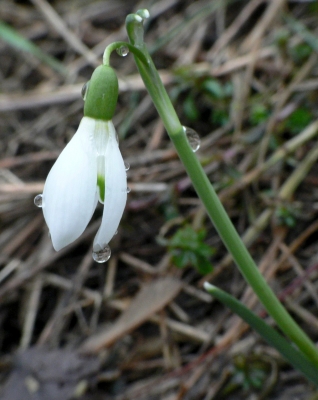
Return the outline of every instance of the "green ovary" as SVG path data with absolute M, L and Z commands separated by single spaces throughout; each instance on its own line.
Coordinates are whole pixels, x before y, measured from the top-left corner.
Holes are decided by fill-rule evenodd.
M 104 203 L 105 195 L 105 181 L 104 176 L 100 175 L 97 175 L 97 185 L 99 189 L 99 197 L 100 201 Z

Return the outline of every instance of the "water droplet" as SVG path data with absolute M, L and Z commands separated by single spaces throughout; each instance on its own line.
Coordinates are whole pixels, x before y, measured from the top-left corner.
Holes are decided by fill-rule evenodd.
M 40 208 L 42 207 L 43 199 L 43 195 L 41 194 L 37 194 L 39 195 L 35 196 L 34 201 L 35 206 L 39 207 Z
M 131 192 L 130 186 L 129 188 L 128 185 L 126 190 L 127 194 Z
M 192 149 L 193 152 L 196 152 L 200 147 L 201 140 L 197 132 L 191 128 L 187 127 L 183 127 L 185 133 L 187 137 L 189 144 Z
M 129 54 L 129 50 L 127 46 L 122 46 L 118 48 L 117 47 L 116 51 L 118 54 L 119 55 L 123 57 L 127 56 Z
M 81 90 L 81 94 L 84 101 L 86 100 L 86 96 L 88 91 L 90 81 L 87 81 L 83 86 Z
M 130 168 L 130 166 L 129 162 L 125 161 L 124 160 L 125 169 L 127 172 Z
M 93 259 L 98 263 L 103 263 L 107 261 L 108 261 L 111 256 L 111 250 L 109 245 L 107 244 L 104 248 L 100 249 L 93 250 L 92 255 Z

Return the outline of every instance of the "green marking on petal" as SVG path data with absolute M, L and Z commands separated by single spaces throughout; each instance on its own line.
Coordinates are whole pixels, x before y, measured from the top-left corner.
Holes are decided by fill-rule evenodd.
M 97 175 L 97 185 L 99 189 L 99 197 L 102 202 L 104 202 L 105 196 L 105 181 L 104 176 L 100 175 Z

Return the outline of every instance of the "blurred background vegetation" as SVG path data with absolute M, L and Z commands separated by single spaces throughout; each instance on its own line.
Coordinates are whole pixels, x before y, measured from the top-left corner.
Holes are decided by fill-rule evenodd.
M 196 0 L 126 1 L 1 0 L 0 8 L 0 392 L 3 399 L 179 399 L 316 399 L 317 394 L 312 386 L 237 318 L 210 297 L 202 288 L 205 279 L 228 291 L 271 322 L 247 287 L 226 252 L 194 192 L 138 75 L 131 55 L 122 58 L 114 52 L 110 62 L 119 75 L 120 94 L 114 122 L 119 135 L 121 152 L 129 165 L 128 180 L 131 190 L 120 229 L 111 243 L 112 257 L 107 264 L 95 264 L 91 257 L 92 241 L 100 223 L 102 208 L 98 208 L 87 230 L 75 243 L 57 253 L 53 250 L 41 212 L 33 204 L 33 197 L 42 191 L 45 179 L 57 156 L 75 132 L 83 114 L 82 87 L 101 60 L 105 47 L 114 41 L 127 39 L 124 25 L 126 14 L 146 7 L 151 14 L 145 25 L 147 44 L 182 123 L 198 132 L 202 141 L 197 155 L 251 253 L 276 293 L 306 332 L 318 342 L 318 218 L 317 161 L 318 107 L 318 3 L 310 0 Z

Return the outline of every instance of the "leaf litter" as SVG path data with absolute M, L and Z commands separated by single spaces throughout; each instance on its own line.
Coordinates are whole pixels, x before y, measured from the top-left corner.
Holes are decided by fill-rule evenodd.
M 91 242 L 100 224 L 101 210 L 97 210 L 91 224 L 78 241 L 58 253 L 53 251 L 43 219 L 33 204 L 33 197 L 41 191 L 51 165 L 74 133 L 83 112 L 80 91 L 106 47 L 112 41 L 125 40 L 124 20 L 127 14 L 141 7 L 135 2 L 72 2 L 37 0 L 31 2 L 8 0 L 0 4 L 0 18 L 6 25 L 0 25 L 0 76 L 0 155 L 0 325 L 0 397 L 5 400 L 28 399 L 46 400 L 75 398 L 86 399 L 266 399 L 315 398 L 315 390 L 242 322 L 203 291 L 203 282 L 207 280 L 241 299 L 265 319 L 266 315 L 239 275 L 195 195 L 138 76 L 131 55 L 123 59 L 113 54 L 112 63 L 119 73 L 120 98 L 114 122 L 119 132 L 121 150 L 131 167 L 128 173 L 130 192 L 124 219 L 112 244 L 113 255 L 107 265 L 95 265 L 91 259 Z M 318 341 L 317 276 L 317 155 L 316 143 L 318 132 L 316 97 L 318 87 L 316 18 L 318 11 L 315 2 L 258 0 L 225 2 L 163 0 L 141 4 L 149 9 L 151 17 L 146 26 L 146 40 L 182 122 L 200 133 L 201 147 L 197 154 L 231 217 L 258 264 L 277 294 L 314 341 Z M 214 269 L 203 277 L 191 262 L 191 246 L 180 242 L 189 230 L 201 238 L 193 252 L 197 256 L 209 244 L 214 253 L 204 252 L 206 265 Z M 172 258 L 175 247 L 167 245 L 178 234 L 178 260 L 186 260 L 179 269 Z M 160 241 L 162 231 L 167 242 Z

